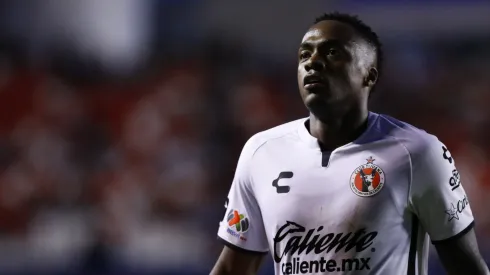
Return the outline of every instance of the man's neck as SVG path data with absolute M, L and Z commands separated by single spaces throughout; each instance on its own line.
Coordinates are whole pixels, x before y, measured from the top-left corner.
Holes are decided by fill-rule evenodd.
M 321 149 L 327 151 L 331 151 L 339 147 L 355 140 L 366 130 L 367 126 L 368 110 L 358 110 L 349 112 L 340 117 L 322 121 L 314 115 L 310 113 L 309 126 L 309 131 L 311 135 L 318 139 Z

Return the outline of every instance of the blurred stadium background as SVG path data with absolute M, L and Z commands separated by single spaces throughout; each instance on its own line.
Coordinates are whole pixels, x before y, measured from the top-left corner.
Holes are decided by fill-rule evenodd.
M 278 124 L 307 115 L 297 93 L 296 74 L 296 49 L 304 33 L 315 17 L 326 11 L 336 10 L 357 13 L 378 32 L 385 46 L 386 60 L 384 75 L 371 104 L 373 110 L 400 118 L 439 136 L 449 147 L 457 162 L 473 207 L 482 253 L 490 260 L 490 180 L 490 35 L 490 1 L 423 0 L 413 1 L 371 0 L 322 1 L 128 0 L 1 0 L 0 8 L 0 274 L 174 274 L 195 275 L 208 273 L 222 247 L 215 237 L 226 196 L 241 147 L 252 134 Z M 444 274 L 434 254 L 430 266 L 431 274 Z M 269 263 L 264 266 L 263 274 L 273 274 Z

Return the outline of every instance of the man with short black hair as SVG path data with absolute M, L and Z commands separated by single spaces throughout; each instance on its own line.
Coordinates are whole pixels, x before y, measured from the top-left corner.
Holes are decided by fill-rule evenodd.
M 298 51 L 298 81 L 301 98 L 310 113 L 309 117 L 284 124 L 257 134 L 248 140 L 241 153 L 226 205 L 227 210 L 217 235 L 226 245 L 211 274 L 216 275 L 256 275 L 265 254 L 271 253 L 275 263 L 275 274 L 347 274 L 396 275 L 401 274 L 416 275 L 427 274 L 429 239 L 435 246 L 441 260 L 449 274 L 465 274 L 488 275 L 488 269 L 479 252 L 473 228 L 473 216 L 453 158 L 447 148 L 436 137 L 399 120 L 368 111 L 368 99 L 380 76 L 382 57 L 381 44 L 376 34 L 355 16 L 336 13 L 321 16 L 304 36 Z

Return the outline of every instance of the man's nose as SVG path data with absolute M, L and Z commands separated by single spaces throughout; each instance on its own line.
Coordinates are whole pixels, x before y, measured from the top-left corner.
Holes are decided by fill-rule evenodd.
M 310 58 L 308 63 L 305 66 L 306 71 L 310 71 L 312 70 L 317 71 L 321 71 L 325 70 L 326 64 L 325 66 L 325 61 L 317 54 L 313 54 Z

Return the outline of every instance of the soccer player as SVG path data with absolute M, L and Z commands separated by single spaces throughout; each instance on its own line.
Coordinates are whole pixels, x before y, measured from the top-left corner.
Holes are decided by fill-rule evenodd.
M 240 156 L 226 204 L 227 210 L 217 235 L 226 244 L 211 273 L 213 275 L 243 275 L 256 274 L 266 253 L 271 253 L 275 263 L 275 274 L 367 274 L 374 275 L 427 274 L 429 240 L 433 243 L 448 274 L 481 275 L 490 273 L 480 254 L 473 228 L 475 222 L 453 158 L 445 145 L 434 136 L 394 118 L 368 111 L 368 99 L 381 73 L 382 50 L 377 35 L 357 17 L 345 14 L 333 13 L 319 17 L 304 36 L 298 51 L 298 80 L 301 97 L 310 114 L 308 118 L 290 122 L 254 135 L 246 143 Z

